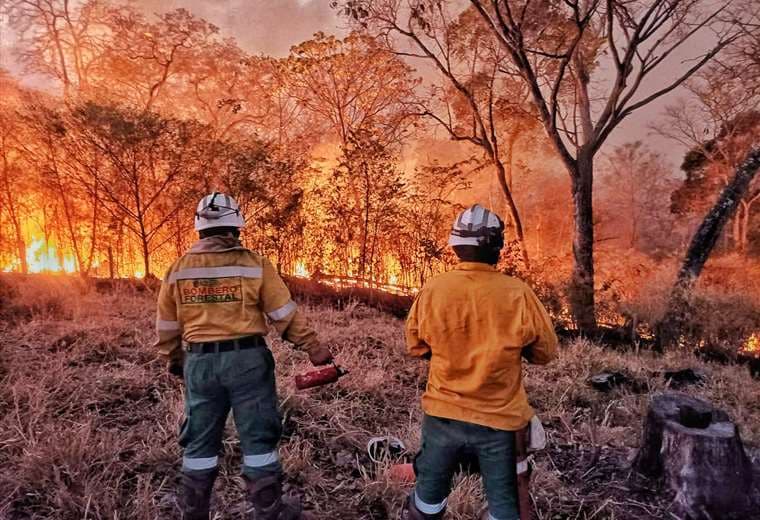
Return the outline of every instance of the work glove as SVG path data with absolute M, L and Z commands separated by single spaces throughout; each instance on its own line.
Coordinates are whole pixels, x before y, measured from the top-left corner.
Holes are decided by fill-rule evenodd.
M 180 379 L 184 378 L 183 364 L 181 360 L 170 360 L 167 365 L 167 371 L 172 375 Z
M 330 351 L 326 346 L 319 345 L 308 352 L 309 358 L 312 364 L 315 366 L 327 365 L 333 361 L 332 353 Z

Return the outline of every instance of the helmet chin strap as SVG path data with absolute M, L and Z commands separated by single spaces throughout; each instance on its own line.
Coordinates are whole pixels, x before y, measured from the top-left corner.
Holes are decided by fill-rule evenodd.
M 199 212 L 196 212 L 196 218 L 204 218 L 208 220 L 216 220 L 232 214 L 240 215 L 240 210 L 226 206 L 215 204 L 215 198 L 220 194 L 217 192 L 213 192 L 210 200 L 206 206 Z M 230 211 L 225 212 L 219 211 L 223 209 Z

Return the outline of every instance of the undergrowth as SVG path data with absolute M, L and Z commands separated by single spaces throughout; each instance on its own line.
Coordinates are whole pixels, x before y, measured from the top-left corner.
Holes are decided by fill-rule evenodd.
M 182 385 L 166 374 L 153 349 L 154 294 L 125 285 L 101 294 L 85 282 L 61 278 L 40 278 L 32 284 L 4 283 L 0 316 L 0 486 L 0 518 L 10 520 L 33 519 L 178 519 L 175 505 L 177 477 L 182 457 L 176 439 L 182 412 Z M 582 340 L 562 345 L 560 359 L 547 367 L 526 367 L 526 385 L 530 399 L 548 429 L 549 447 L 538 455 L 533 489 L 540 519 L 618 519 L 669 518 L 669 500 L 654 492 L 654 483 L 643 481 L 630 473 L 629 462 L 636 449 L 647 402 L 652 394 L 669 389 L 661 371 L 686 367 L 696 368 L 706 375 L 705 385 L 685 387 L 683 391 L 709 399 L 727 411 L 739 426 L 752 455 L 760 444 L 760 385 L 743 366 L 708 364 L 688 354 L 674 352 L 663 356 L 617 352 Z M 421 416 L 419 402 L 426 379 L 426 364 L 403 356 L 402 321 L 359 304 L 347 304 L 339 310 L 325 306 L 306 308 L 308 319 L 350 373 L 335 385 L 304 392 L 296 392 L 292 376 L 310 367 L 304 355 L 273 339 L 285 435 L 281 450 L 289 492 L 302 495 L 306 506 L 320 519 L 344 520 L 396 518 L 409 486 L 389 480 L 385 472 L 389 463 L 377 465 L 365 454 L 368 438 L 384 434 L 401 438 L 412 452 L 418 447 Z M 216 519 L 244 519 L 243 490 L 238 476 L 241 454 L 232 422 L 228 423 L 221 474 L 216 487 Z M 450 500 L 449 519 L 473 519 L 483 506 L 478 478 L 460 476 Z M 623 372 L 631 383 L 603 394 L 588 385 L 589 376 L 601 371 Z

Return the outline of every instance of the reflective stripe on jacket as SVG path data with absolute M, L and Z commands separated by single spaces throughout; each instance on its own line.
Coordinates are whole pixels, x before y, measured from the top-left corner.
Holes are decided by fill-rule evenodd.
M 169 359 L 181 357 L 181 341 L 194 342 L 221 341 L 251 335 L 266 335 L 268 331 L 267 318 L 284 339 L 307 351 L 317 345 L 316 333 L 306 325 L 305 319 L 291 298 L 290 292 L 268 259 L 244 248 L 235 241 L 230 246 L 230 238 L 225 242 L 224 237 L 211 237 L 199 241 L 191 250 L 172 265 L 163 280 L 159 294 L 156 326 L 158 337 L 156 344 L 161 355 Z
M 534 413 L 528 402 L 522 381 L 521 353 L 532 363 L 544 364 L 556 358 L 558 341 L 548 314 L 531 289 L 521 281 L 498 272 L 494 267 L 482 263 L 462 262 L 453 270 L 432 278 L 420 291 L 410 311 L 406 324 L 406 340 L 409 353 L 414 356 L 432 355 L 426 391 L 422 399 L 423 410 L 429 415 L 464 421 L 504 430 L 516 431 L 527 425 Z

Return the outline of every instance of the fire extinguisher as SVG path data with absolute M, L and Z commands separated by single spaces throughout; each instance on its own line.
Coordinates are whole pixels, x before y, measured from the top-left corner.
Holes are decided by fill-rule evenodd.
M 301 390 L 324 385 L 336 382 L 341 377 L 347 374 L 349 372 L 333 363 L 333 365 L 294 376 L 297 389 Z

